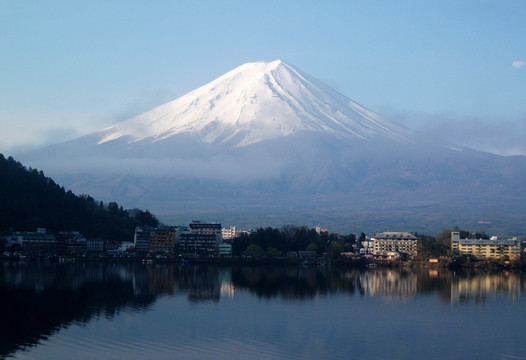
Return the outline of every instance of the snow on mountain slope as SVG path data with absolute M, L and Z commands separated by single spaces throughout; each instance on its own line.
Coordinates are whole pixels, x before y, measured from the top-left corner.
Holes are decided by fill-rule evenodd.
M 365 139 L 380 136 L 396 140 L 408 139 L 407 130 L 387 120 L 304 74 L 292 66 L 280 60 L 271 62 L 258 62 L 244 64 L 213 81 L 175 100 L 155 108 L 149 111 L 95 133 L 99 144 L 118 139 L 125 139 L 129 143 L 141 141 L 159 141 L 178 134 L 187 133 L 198 136 L 204 144 L 229 144 L 235 148 L 304 131 L 325 132 L 336 136 Z

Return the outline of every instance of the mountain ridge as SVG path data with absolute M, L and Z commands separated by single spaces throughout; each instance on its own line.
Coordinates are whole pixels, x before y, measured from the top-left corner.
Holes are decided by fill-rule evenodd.
M 385 119 L 373 112 L 332 90 L 280 60 L 270 62 L 258 62 L 241 65 L 215 80 L 183 96 L 130 119 L 92 134 L 100 139 L 98 144 L 126 137 L 130 143 L 144 140 L 159 141 L 181 133 L 198 134 L 201 141 L 208 144 L 216 142 L 224 143 L 234 139 L 233 145 L 241 147 L 276 137 L 289 135 L 301 131 L 329 132 L 336 136 L 353 137 L 364 139 L 379 135 L 400 140 L 407 139 L 408 130 Z

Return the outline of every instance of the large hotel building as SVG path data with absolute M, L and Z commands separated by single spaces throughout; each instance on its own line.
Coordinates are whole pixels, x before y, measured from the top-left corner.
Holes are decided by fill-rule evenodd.
M 472 255 L 479 258 L 488 259 L 500 259 L 507 258 L 510 260 L 516 260 L 520 259 L 521 246 L 520 241 L 515 238 L 504 240 L 499 239 L 496 237 L 492 237 L 489 239 L 460 239 L 460 231 L 453 231 L 451 234 L 451 251 L 453 257 L 463 255 Z

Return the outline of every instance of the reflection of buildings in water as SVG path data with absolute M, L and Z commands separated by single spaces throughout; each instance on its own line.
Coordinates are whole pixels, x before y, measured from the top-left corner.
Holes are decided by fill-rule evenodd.
M 193 301 L 211 300 L 215 301 L 219 301 L 220 297 L 220 284 L 218 276 L 218 269 L 214 267 L 184 266 L 180 267 L 179 280 L 179 288 L 186 291 L 188 300 Z
M 32 289 L 38 292 L 51 288 L 55 288 L 61 290 L 76 290 L 84 287 L 89 284 L 94 284 L 117 281 L 121 283 L 127 283 L 134 284 L 136 275 L 132 266 L 126 264 L 80 263 L 55 263 L 19 262 L 2 262 L 0 269 L 0 284 L 5 287 L 15 288 Z
M 235 289 L 231 281 L 230 282 L 226 281 L 223 281 L 221 282 L 220 293 L 222 297 L 233 298 L 235 294 Z
M 133 269 L 129 266 L 120 266 L 120 264 L 112 264 L 113 266 L 109 269 L 112 269 L 116 275 L 117 278 L 124 282 L 132 282 L 133 280 Z
M 218 271 L 215 267 L 183 266 L 178 267 L 162 264 L 164 265 L 154 265 L 138 266 L 134 269 L 133 286 L 135 295 L 143 295 L 147 294 L 162 295 L 160 294 L 174 295 L 175 291 L 176 281 L 179 289 L 186 292 L 188 299 L 192 301 L 209 300 L 213 300 L 218 301 L 221 294 L 229 296 L 233 296 L 234 290 L 231 279 L 231 275 L 230 271 Z
M 104 278 L 104 264 L 100 263 L 93 266 L 90 266 L 86 267 L 85 272 L 84 271 L 86 282 L 97 282 Z
M 518 274 L 503 272 L 504 273 L 475 275 L 472 277 L 455 277 L 451 283 L 451 303 L 455 304 L 472 301 L 479 302 L 483 302 L 490 296 L 498 293 L 507 294 L 514 302 L 520 296 L 521 288 L 520 278 Z
M 149 294 L 150 289 L 149 286 L 149 278 L 147 269 L 144 267 L 136 267 L 134 270 L 133 282 L 133 286 L 134 294 L 138 296 Z
M 21 263 L 1 262 L 2 267 L 0 274 L 0 284 L 5 287 L 12 288 L 19 288 L 41 292 L 47 288 L 49 288 L 55 284 L 55 273 L 48 271 L 41 271 L 40 269 L 36 269 L 34 263 Z
M 159 294 L 163 294 L 174 295 L 175 275 L 173 267 L 169 267 L 163 266 L 159 267 L 155 266 L 156 267 L 147 267 L 148 271 L 148 288 L 151 293 Z
M 0 282 L 4 287 L 15 288 L 21 288 L 41 292 L 52 287 L 62 290 L 75 290 L 81 288 L 87 284 L 100 282 L 112 276 L 111 272 L 107 271 L 101 266 L 97 266 L 87 265 L 83 263 L 73 264 L 56 264 L 28 262 L 3 262 L 1 267 L 0 276 Z
M 220 294 L 222 297 L 233 298 L 235 294 L 235 289 L 234 285 L 232 281 L 232 273 L 231 269 L 224 269 L 219 271 L 218 277 L 220 284 Z
M 54 264 L 24 263 L 3 262 L 0 268 L 0 283 L 3 287 L 12 288 L 19 288 L 41 292 L 51 288 L 70 291 L 81 289 L 91 284 L 118 283 L 131 285 L 136 296 L 143 295 L 173 294 L 175 280 L 174 267 L 149 267 L 143 267 L 126 264 L 109 264 L 97 263 L 93 264 L 79 263 Z
M 152 266 L 148 265 L 146 266 L 137 266 L 134 270 L 133 279 L 134 293 L 137 295 L 149 294 L 156 295 L 166 294 L 173 295 L 175 287 L 175 269 L 173 265 L 154 265 Z
M 392 298 L 405 298 L 413 296 L 417 293 L 417 277 L 414 273 L 386 270 L 388 271 L 376 271 L 372 272 L 368 271 L 361 274 L 359 280 L 360 284 L 366 295 L 368 294 L 373 297 Z

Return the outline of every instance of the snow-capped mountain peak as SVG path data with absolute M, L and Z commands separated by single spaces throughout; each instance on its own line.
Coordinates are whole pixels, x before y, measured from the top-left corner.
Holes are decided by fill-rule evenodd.
M 351 137 L 365 139 L 380 136 L 398 140 L 406 138 L 406 130 L 361 106 L 290 65 L 280 60 L 269 62 L 245 63 L 215 80 L 181 97 L 137 116 L 95 133 L 99 144 L 124 137 L 130 143 L 140 141 L 149 141 L 154 142 L 180 134 L 187 133 L 198 136 L 204 144 L 226 143 L 239 147 L 304 131 L 329 133 L 339 137 Z

